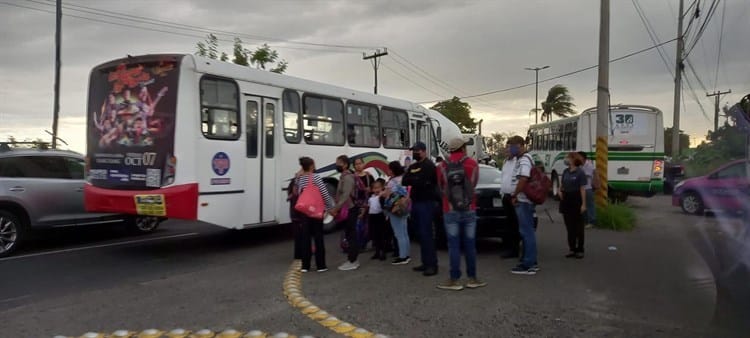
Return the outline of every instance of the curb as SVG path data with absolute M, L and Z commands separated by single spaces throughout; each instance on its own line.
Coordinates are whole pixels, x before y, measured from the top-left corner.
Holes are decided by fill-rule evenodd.
M 302 289 L 302 281 L 301 262 L 299 259 L 292 262 L 283 282 L 283 292 L 290 304 L 297 309 L 304 315 L 332 331 L 347 337 L 358 338 L 388 338 L 388 335 L 377 334 L 365 329 L 343 321 L 316 306 L 303 296 Z
M 77 337 L 61 336 L 55 336 L 52 338 L 315 338 L 312 336 L 297 336 L 282 332 L 273 334 L 264 332 L 259 330 L 253 330 L 246 332 L 242 332 L 232 329 L 228 329 L 221 332 L 216 332 L 206 329 L 193 332 L 183 329 L 174 329 L 168 332 L 156 329 L 150 329 L 139 332 L 124 330 L 119 330 L 110 334 L 93 332 L 89 332 Z

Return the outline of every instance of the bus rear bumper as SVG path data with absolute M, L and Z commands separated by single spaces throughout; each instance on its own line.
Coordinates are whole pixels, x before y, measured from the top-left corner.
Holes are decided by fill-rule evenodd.
M 90 184 L 86 184 L 84 188 L 84 201 L 87 212 L 93 212 L 120 213 L 122 214 L 158 216 L 178 219 L 193 220 L 197 220 L 198 190 L 198 183 L 192 183 L 167 187 L 155 190 L 120 190 L 108 189 L 96 187 Z M 136 196 L 153 196 L 156 195 L 162 197 L 163 205 L 157 206 L 164 210 L 162 214 L 155 214 L 139 213 L 136 204 Z

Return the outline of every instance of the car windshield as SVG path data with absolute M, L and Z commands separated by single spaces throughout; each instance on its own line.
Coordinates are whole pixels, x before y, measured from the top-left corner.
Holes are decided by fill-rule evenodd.
M 502 180 L 501 171 L 493 168 L 480 168 L 478 184 L 486 185 L 497 184 L 501 184 Z

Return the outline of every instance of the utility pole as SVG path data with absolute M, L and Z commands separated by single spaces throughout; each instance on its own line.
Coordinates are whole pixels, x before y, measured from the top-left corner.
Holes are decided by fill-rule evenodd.
M 55 60 L 55 72 L 54 95 L 53 119 L 52 132 L 52 148 L 56 150 L 57 142 L 59 111 L 59 99 L 61 56 L 61 21 L 62 17 L 61 4 L 61 0 L 56 0 L 56 33 L 55 38 L 56 44 L 55 49 L 56 53 Z
M 538 89 L 539 77 L 538 75 L 540 70 L 543 70 L 549 68 L 548 64 L 547 66 L 530 68 L 525 68 L 525 70 L 528 70 L 535 71 L 535 110 L 534 108 L 535 114 L 535 124 L 538 124 L 538 114 Z
M 478 135 L 482 136 L 482 127 L 483 119 L 480 119 L 477 124 L 478 124 Z
M 720 107 L 719 108 L 720 102 L 720 96 L 722 95 L 731 93 L 731 89 L 723 92 L 719 91 L 714 91 L 716 92 L 709 94 L 708 92 L 705 96 L 710 97 L 714 96 L 715 98 L 715 105 L 714 126 L 714 131 L 715 133 L 718 129 L 718 123 Z
M 677 43 L 675 73 L 675 81 L 673 111 L 672 146 L 671 154 L 673 158 L 679 158 L 680 150 L 680 125 L 679 121 L 680 115 L 681 76 L 682 74 L 682 69 L 684 68 L 683 61 L 684 38 L 683 36 L 684 0 L 680 0 L 679 5 L 678 20 Z
M 384 48 L 382 53 L 380 49 L 376 49 L 375 53 L 371 54 L 372 55 L 367 55 L 363 52 L 363 60 L 367 60 L 370 59 L 374 69 L 374 94 L 378 95 L 378 70 L 380 63 L 379 57 L 388 55 L 387 48 Z
M 599 48 L 598 82 L 597 89 L 597 113 L 595 157 L 596 173 L 599 179 L 600 184 L 596 192 L 596 201 L 595 205 L 599 208 L 603 209 L 608 206 L 608 149 L 609 127 L 609 89 L 608 85 L 609 73 L 609 30 L 610 0 L 601 0 Z

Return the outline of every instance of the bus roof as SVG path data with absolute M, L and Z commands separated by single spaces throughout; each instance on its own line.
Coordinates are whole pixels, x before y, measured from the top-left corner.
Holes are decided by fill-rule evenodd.
M 609 110 L 619 110 L 640 111 L 649 113 L 661 114 L 661 111 L 657 108 L 651 106 L 641 105 L 621 104 L 616 105 L 611 105 Z M 581 113 L 581 115 L 594 113 L 597 111 L 597 107 L 593 107 L 588 109 L 587 109 Z

